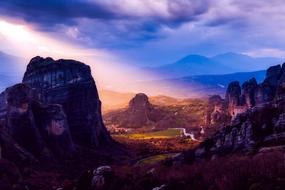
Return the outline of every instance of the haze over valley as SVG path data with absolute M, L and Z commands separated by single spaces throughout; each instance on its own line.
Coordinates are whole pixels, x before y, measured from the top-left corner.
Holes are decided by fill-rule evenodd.
M 0 190 L 276 190 L 285 189 L 285 26 L 284 17 L 285 5 L 282 0 L 225 0 L 219 1 L 207 0 L 62 0 L 1 0 L 0 5 Z

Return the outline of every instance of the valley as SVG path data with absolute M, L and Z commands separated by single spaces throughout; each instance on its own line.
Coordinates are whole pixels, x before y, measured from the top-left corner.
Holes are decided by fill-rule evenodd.
M 29 0 L 0 0 L 0 190 L 285 190 L 285 43 L 284 0 L 225 0 L 219 1 L 207 0 Z
M 191 186 L 197 189 L 235 189 L 241 185 L 245 188 L 262 187 L 278 187 L 284 185 L 277 176 L 283 179 L 285 168 L 283 164 L 284 141 L 284 105 L 284 94 L 283 83 L 285 70 L 284 66 L 278 65 L 268 68 L 263 83 L 258 83 L 255 78 L 250 78 L 241 85 L 237 80 L 228 85 L 225 96 L 214 95 L 207 98 L 177 98 L 166 96 L 148 96 L 144 93 L 125 93 L 107 92 L 107 100 L 114 100 L 112 106 L 109 101 L 101 102 L 89 65 L 73 60 L 34 57 L 29 63 L 22 82 L 9 87 L 0 96 L 1 118 L 0 129 L 1 156 L 0 167 L 2 173 L 0 187 L 9 190 L 22 188 L 49 190 L 75 190 L 152 189 L 156 188 L 188 190 Z M 245 175 L 249 180 L 243 181 Z M 239 172 L 233 172 L 239 167 Z M 263 177 L 269 180 L 264 182 Z M 270 171 L 264 173 L 269 167 Z

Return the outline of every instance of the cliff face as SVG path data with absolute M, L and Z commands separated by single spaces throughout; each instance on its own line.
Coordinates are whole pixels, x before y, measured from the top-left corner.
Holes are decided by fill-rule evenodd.
M 106 145 L 112 145 L 113 142 L 102 121 L 101 112 L 101 103 L 99 99 L 95 83 L 92 77 L 89 66 L 73 60 L 59 60 L 55 61 L 51 58 L 34 57 L 29 63 L 22 83 L 10 87 L 0 94 L 0 152 L 2 157 L 17 163 L 27 163 L 45 160 L 50 160 L 71 158 L 75 158 L 77 153 L 81 150 L 76 148 L 78 144 L 87 147 L 100 147 Z
M 4 103 L 2 108 L 4 115 L 1 119 L 2 121 L 1 135 L 1 139 L 3 148 L 3 156 L 13 157 L 17 160 L 17 157 L 21 156 L 28 156 L 27 158 L 31 159 L 31 155 L 36 158 L 41 159 L 66 158 L 72 156 L 75 152 L 75 147 L 71 138 L 68 125 L 66 119 L 66 117 L 61 106 L 56 104 L 44 105 L 38 101 L 38 95 L 28 86 L 24 84 L 17 84 L 7 89 L 2 94 L 5 103 Z M 10 150 L 15 150 L 13 155 Z
M 225 100 L 223 99 L 218 95 L 212 95 L 208 100 L 207 112 L 206 119 L 206 126 L 216 127 L 220 125 L 223 126 L 230 122 L 230 116 L 227 112 L 227 105 Z
M 46 104 L 58 104 L 62 106 L 67 118 L 67 123 L 69 124 L 72 137 L 75 143 L 90 147 L 97 147 L 101 145 L 107 145 L 113 143 L 103 123 L 101 113 L 101 104 L 95 83 L 92 77 L 90 67 L 80 62 L 72 60 L 58 60 L 56 61 L 51 58 L 34 57 L 29 63 L 22 82 L 32 87 L 39 95 L 40 101 Z
M 264 80 L 261 84 L 257 84 L 256 80 L 253 78 L 247 81 L 241 85 L 235 81 L 229 84 L 226 95 L 226 99 L 228 106 L 228 113 L 234 117 L 238 114 L 246 111 L 246 110 L 255 106 L 261 106 L 266 103 L 272 101 L 278 97 L 280 93 L 283 93 L 285 78 L 285 65 L 282 66 L 278 65 L 270 67 L 266 72 L 266 76 Z
M 261 84 L 257 84 L 255 80 L 252 79 L 244 83 L 241 89 L 237 82 L 231 83 L 228 88 L 226 98 L 229 114 L 238 111 L 241 107 L 246 108 L 232 116 L 231 124 L 220 129 L 217 133 L 207 140 L 202 143 L 198 149 L 194 150 L 194 154 L 190 154 L 195 157 L 210 157 L 214 155 L 221 155 L 233 152 L 240 151 L 252 152 L 268 150 L 277 146 L 279 147 L 285 145 L 285 87 L 284 82 L 285 74 L 284 70 L 285 64 L 281 67 L 280 65 L 269 68 L 265 79 Z

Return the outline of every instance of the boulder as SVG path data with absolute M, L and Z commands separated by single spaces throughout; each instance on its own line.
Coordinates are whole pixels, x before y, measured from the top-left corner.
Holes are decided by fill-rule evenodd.
M 109 184 L 113 176 L 113 172 L 111 167 L 109 166 L 101 166 L 97 168 L 93 171 L 93 174 L 92 183 L 92 189 L 97 190 L 101 190 L 106 189 L 107 186 L 111 184 Z
M 167 189 L 167 185 L 164 184 L 158 187 L 153 188 L 153 190 L 166 190 Z
M 93 171 L 93 175 L 108 175 L 112 173 L 112 168 L 109 166 L 101 166 L 97 168 Z

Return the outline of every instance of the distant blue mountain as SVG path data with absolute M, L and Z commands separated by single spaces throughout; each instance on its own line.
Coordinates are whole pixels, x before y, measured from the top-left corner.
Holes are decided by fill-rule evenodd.
M 282 63 L 284 60 L 280 58 L 270 57 L 255 58 L 242 54 L 235 53 L 229 52 L 230 53 L 220 54 L 212 57 L 208 57 L 200 55 L 188 55 L 179 60 L 174 63 L 151 68 L 149 67 L 143 70 L 152 74 L 158 78 L 171 78 L 187 76 L 201 75 L 224 74 L 238 72 L 247 72 L 259 70 L 263 70 L 269 67 L 269 66 Z
M 242 54 L 241 54 L 230 52 L 222 54 L 221 54 L 211 57 L 212 60 L 228 67 L 230 65 L 232 69 L 236 70 L 236 72 L 240 72 L 239 71 L 243 72 L 246 70 L 244 69 L 252 71 L 266 69 L 272 65 L 281 64 L 285 59 L 278 58 L 274 57 L 252 57 Z
M 153 95 L 163 94 L 163 95 L 183 97 L 206 97 L 210 95 L 217 94 L 224 96 L 227 87 L 230 82 L 235 81 L 239 81 L 241 84 L 246 81 L 252 78 L 256 78 L 257 82 L 261 82 L 264 80 L 266 72 L 264 69 L 260 71 L 250 72 L 241 72 L 229 74 L 215 75 L 204 75 L 190 76 L 178 78 L 156 80 L 152 80 L 133 84 L 133 86 L 138 87 L 142 86 L 143 87 L 147 86 L 147 88 L 137 89 L 135 90 L 148 93 Z M 151 93 L 156 92 L 156 94 Z

